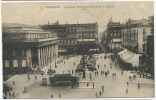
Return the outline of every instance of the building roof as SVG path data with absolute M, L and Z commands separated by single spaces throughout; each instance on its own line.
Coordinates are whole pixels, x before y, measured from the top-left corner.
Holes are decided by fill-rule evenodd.
M 29 25 L 16 23 L 2 23 L 2 27 L 5 28 L 14 28 L 21 27 L 19 28 L 26 27 L 33 27 L 33 25 Z
M 154 22 L 150 16 L 148 19 L 132 20 L 130 19 L 125 23 L 124 27 L 126 28 L 131 27 L 140 27 L 147 26 L 145 27 L 150 26 L 154 25 L 150 23 L 154 23 Z
M 97 22 L 95 23 L 90 23 L 76 24 L 60 24 L 58 23 L 59 24 L 52 23 L 54 24 L 49 24 L 41 26 L 42 28 L 49 27 L 74 27 L 87 26 L 98 26 Z
M 3 29 L 3 33 L 22 33 L 20 34 L 24 33 L 22 34 L 29 33 L 52 33 L 50 32 L 42 30 L 44 29 L 38 28 L 24 28 L 18 29 L 14 28 L 16 29 Z

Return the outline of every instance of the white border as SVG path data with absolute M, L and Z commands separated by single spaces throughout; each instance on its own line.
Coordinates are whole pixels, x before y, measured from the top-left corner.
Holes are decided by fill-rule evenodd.
M 93 0 L 68 0 L 64 1 L 66 0 L 58 1 L 47 1 L 41 0 L 43 1 L 1 1 L 1 3 L 11 3 L 24 2 L 90 2 L 105 1 L 103 2 L 108 1 L 154 1 L 154 29 L 156 29 L 155 23 L 156 23 L 155 17 L 156 19 L 155 12 L 156 6 L 155 8 L 156 2 L 153 0 L 95 0 L 97 1 Z M 114 99 L 119 100 L 123 100 L 127 99 L 128 100 L 133 100 L 131 99 L 136 100 L 155 100 L 156 98 L 156 88 L 155 89 L 155 97 L 153 98 L 97 98 L 101 100 L 105 99 L 103 100 L 110 99 L 108 100 Z M 0 99 L 4 99 L 2 97 L 2 50 L 1 48 L 0 51 L 0 63 L 1 61 L 0 66 L 1 70 L 0 71 Z M 156 49 L 156 39 L 155 41 L 156 37 L 156 31 L 154 31 L 154 59 L 155 57 L 156 55 L 155 53 Z M 1 27 L 0 30 L 1 34 L 0 35 L 0 42 L 1 40 L 0 46 L 2 49 L 2 29 L 1 25 L 2 27 L 2 23 L 1 23 L 0 26 Z M 91 99 L 93 100 L 94 99 L 96 100 L 96 98 L 86 98 L 84 99 L 83 100 Z M 2 13 L 0 13 L 0 23 L 1 22 L 2 22 L 1 19 L 2 21 L 2 16 L 1 18 Z M 154 64 L 155 69 L 155 73 L 156 72 L 156 71 L 155 63 Z M 27 100 L 25 99 L 17 99 L 20 100 Z M 1 4 L 0 5 L 0 12 L 1 10 Z M 155 61 L 153 62 L 156 62 L 156 59 L 153 60 Z M 28 99 L 31 100 L 36 100 L 34 99 Z M 71 100 L 76 100 L 75 98 Z M 77 100 L 78 100 L 82 100 L 83 99 L 78 99 Z M 153 81 L 156 83 L 156 80 Z M 41 99 L 44 100 L 48 100 L 46 99 Z M 155 74 L 155 78 L 156 77 L 156 73 Z M 66 98 L 65 100 L 67 100 Z M 156 84 L 155 86 L 156 87 Z

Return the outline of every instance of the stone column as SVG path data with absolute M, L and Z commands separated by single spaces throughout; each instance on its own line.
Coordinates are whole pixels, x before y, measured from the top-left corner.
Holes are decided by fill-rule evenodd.
M 40 46 L 38 49 L 38 67 L 41 68 L 41 60 L 40 57 L 41 59 L 40 54 Z

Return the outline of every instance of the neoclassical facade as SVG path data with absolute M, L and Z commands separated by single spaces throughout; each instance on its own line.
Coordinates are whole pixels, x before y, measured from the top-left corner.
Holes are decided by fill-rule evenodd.
M 50 64 L 50 62 L 58 57 L 58 40 L 53 33 L 44 31 L 42 29 L 36 28 L 24 28 L 20 27 L 16 28 L 5 28 L 4 26 L 3 31 L 3 62 L 4 70 L 10 69 L 15 70 L 26 68 L 28 67 L 33 68 L 41 69 L 46 66 Z

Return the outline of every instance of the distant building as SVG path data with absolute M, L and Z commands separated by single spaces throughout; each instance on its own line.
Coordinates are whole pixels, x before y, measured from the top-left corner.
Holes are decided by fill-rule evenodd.
M 51 32 L 47 32 L 41 29 L 37 28 L 10 27 L 5 26 L 2 30 L 3 42 L 3 60 L 4 72 L 9 73 L 13 72 L 17 72 L 24 69 L 30 68 L 34 68 L 41 69 L 46 66 L 50 64 L 51 61 L 57 58 L 58 54 L 58 40 Z
M 98 24 L 96 23 L 79 24 L 59 24 L 59 22 L 56 23 L 52 24 L 47 23 L 49 24 L 48 25 L 44 25 L 41 27 L 45 30 L 52 31 L 50 32 L 56 33 L 59 39 L 59 53 L 62 54 L 66 54 L 83 53 L 85 50 L 85 52 L 92 51 L 97 51 L 98 49 Z
M 107 23 L 107 28 L 105 32 L 105 38 L 106 50 L 109 51 L 116 52 L 114 51 L 119 51 L 121 49 L 122 39 L 122 32 L 123 24 L 122 24 L 119 22 L 113 22 L 112 19 L 110 19 L 108 25 Z

